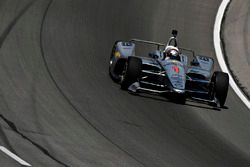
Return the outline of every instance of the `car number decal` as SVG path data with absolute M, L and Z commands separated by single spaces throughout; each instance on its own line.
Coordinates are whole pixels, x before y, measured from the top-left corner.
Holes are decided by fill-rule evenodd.
M 180 71 L 179 67 L 177 66 L 172 66 L 172 69 L 177 73 L 181 72 Z

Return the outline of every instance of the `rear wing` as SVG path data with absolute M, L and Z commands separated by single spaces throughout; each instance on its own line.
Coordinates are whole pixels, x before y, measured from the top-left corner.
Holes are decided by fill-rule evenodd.
M 130 42 L 135 42 L 147 44 L 153 45 L 157 46 L 157 50 L 160 50 L 161 47 L 165 47 L 167 45 L 163 43 L 160 43 L 152 41 L 137 39 L 131 39 Z
M 157 50 L 160 50 L 161 47 L 166 47 L 166 44 L 152 41 L 145 40 L 139 39 L 131 39 L 130 42 L 144 43 L 145 44 L 153 45 L 157 46 Z M 182 54 L 182 52 L 187 52 L 191 53 L 191 54 L 195 59 L 195 52 L 193 50 L 186 48 L 178 47 L 178 48 Z

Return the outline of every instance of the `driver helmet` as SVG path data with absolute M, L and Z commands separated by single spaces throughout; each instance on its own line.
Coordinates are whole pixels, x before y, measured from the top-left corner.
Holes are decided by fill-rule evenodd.
M 172 58 L 176 57 L 176 59 L 179 55 L 179 49 L 177 47 L 171 46 L 167 46 L 165 50 L 164 51 L 165 58 L 170 58 L 168 57 Z

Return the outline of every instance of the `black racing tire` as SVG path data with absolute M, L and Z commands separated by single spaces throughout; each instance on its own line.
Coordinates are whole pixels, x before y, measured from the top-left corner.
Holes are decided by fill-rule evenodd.
M 212 92 L 212 96 L 216 98 L 219 102 L 220 107 L 223 107 L 225 103 L 228 91 L 229 83 L 229 77 L 227 73 L 215 71 L 212 77 L 212 79 L 213 89 L 211 90 Z
M 123 80 L 121 82 L 121 89 L 126 90 L 127 90 L 130 85 L 138 80 L 141 74 L 142 66 L 142 61 L 139 57 L 135 57 L 131 56 L 130 58 L 129 56 L 127 62 L 125 66 Z

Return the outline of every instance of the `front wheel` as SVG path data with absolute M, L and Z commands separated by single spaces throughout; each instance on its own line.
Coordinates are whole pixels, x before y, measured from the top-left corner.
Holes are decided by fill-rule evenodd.
M 142 61 L 139 57 L 135 57 L 131 56 L 130 58 L 129 56 L 126 64 L 125 67 L 123 74 L 124 73 L 122 78 L 123 78 L 121 82 L 121 88 L 125 90 L 127 90 L 130 85 L 135 82 L 138 81 L 139 78 L 141 74 L 142 66 Z
M 215 71 L 212 77 L 211 83 L 213 86 L 211 88 L 211 94 L 214 99 L 217 99 L 220 106 L 221 107 L 223 107 L 225 103 L 227 95 L 229 84 L 229 77 L 227 73 Z

